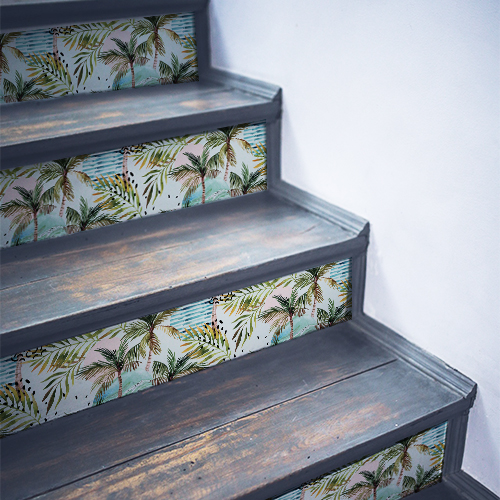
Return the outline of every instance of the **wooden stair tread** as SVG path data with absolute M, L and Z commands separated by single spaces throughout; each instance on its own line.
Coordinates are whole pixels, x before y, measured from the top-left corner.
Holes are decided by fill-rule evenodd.
M 197 133 L 221 127 L 260 120 L 273 120 L 280 114 L 280 88 L 271 85 L 253 81 L 250 86 L 233 79 L 224 79 L 219 72 L 212 72 L 217 75 L 217 81 L 205 78 L 203 82 L 186 83 L 177 85 L 157 86 L 64 97 L 54 99 L 1 105 L 1 122 L 0 153 L 2 160 L 1 169 L 23 166 L 64 157 L 99 152 L 190 133 Z
M 12 435 L 2 440 L 2 490 L 7 498 L 31 498 L 44 493 L 44 498 L 267 498 L 363 456 L 384 449 L 387 439 L 395 441 L 446 420 L 452 412 L 463 411 L 467 404 L 463 396 L 417 370 L 379 346 L 348 322 L 238 359 L 158 387 Z
M 4 355 L 137 318 L 144 314 L 192 302 L 285 275 L 359 253 L 366 247 L 367 239 L 339 226 L 265 192 L 146 218 L 71 236 L 3 250 L 0 285 L 2 351 Z

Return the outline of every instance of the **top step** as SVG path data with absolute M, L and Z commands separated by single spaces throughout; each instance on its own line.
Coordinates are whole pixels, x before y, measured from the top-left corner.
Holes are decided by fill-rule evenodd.
M 123 18 L 185 12 L 202 12 L 206 7 L 209 0 L 143 0 L 139 2 L 135 0 L 120 0 L 119 3 L 113 0 L 3 0 L 1 8 L 2 13 L 0 26 L 2 32 L 29 30 L 35 28 L 59 26 L 98 21 L 105 21 Z

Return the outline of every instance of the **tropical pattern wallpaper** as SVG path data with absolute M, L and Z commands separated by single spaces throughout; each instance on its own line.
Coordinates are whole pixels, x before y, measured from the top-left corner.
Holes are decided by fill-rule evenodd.
M 53 238 L 133 219 L 266 190 L 267 186 L 266 150 L 266 123 L 260 122 L 226 127 L 196 135 L 190 135 L 151 142 L 100 153 L 65 158 L 29 166 L 0 171 L 0 248 L 14 246 L 44 239 Z
M 155 85 L 174 84 L 198 80 L 194 13 L 182 13 L 67 26 L 61 26 L 22 32 L 0 33 L 0 101 L 11 103 L 87 93 L 91 93 Z
M 441 480 L 445 446 L 447 422 L 413 436 L 409 437 L 382 451 L 319 478 L 274 500 L 397 500 L 408 496 L 436 483 Z
M 180 307 L 146 315 L 135 320 L 74 337 L 68 331 L 68 339 L 18 353 L 0 360 L 0 437 L 148 388 L 235 358 L 351 319 L 352 297 L 351 258 L 339 262 L 327 264 Z

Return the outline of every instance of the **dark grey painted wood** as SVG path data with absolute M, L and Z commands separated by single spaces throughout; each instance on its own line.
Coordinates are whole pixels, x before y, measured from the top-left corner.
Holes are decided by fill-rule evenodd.
M 139 2 L 135 0 L 122 0 L 118 3 L 114 0 L 2 0 L 0 25 L 2 32 L 30 30 L 29 29 L 77 24 L 89 22 L 104 21 L 133 17 L 188 12 L 204 9 L 209 0 L 143 0 Z
M 465 447 L 469 411 L 467 410 L 459 414 L 458 414 L 448 421 L 446 441 L 446 451 L 443 466 L 443 474 L 446 476 L 461 471 Z
M 459 399 L 456 394 L 400 361 L 395 361 L 240 419 L 83 479 L 44 495 L 41 498 L 147 498 L 188 498 L 193 500 L 206 498 L 241 499 L 262 499 L 277 495 L 289 489 L 291 483 L 298 484 L 348 463 L 354 451 L 358 457 L 381 450 L 416 429 L 415 422 L 429 426 L 435 419 L 445 417 L 447 408 L 452 409 Z
M 358 255 L 366 250 L 366 239 L 312 214 L 289 202 L 285 203 L 270 193 L 263 193 L 157 216 L 155 221 L 141 220 L 100 229 L 58 240 L 48 240 L 19 249 L 15 247 L 2 252 L 0 303 L 1 307 L 1 344 L 3 356 L 139 317 L 146 314 L 196 301 L 319 265 Z
M 353 325 L 363 331 L 381 345 L 393 352 L 399 357 L 453 390 L 467 399 L 467 406 L 463 409 L 465 411 L 471 408 L 474 402 L 477 390 L 477 385 L 469 378 L 451 367 L 435 356 L 412 343 L 389 328 L 370 317 L 363 313 Z
M 369 231 L 369 224 L 367 220 L 348 211 L 319 198 L 280 179 L 273 185 L 273 194 L 287 200 L 293 200 L 298 203 L 305 209 L 330 221 L 338 224 L 347 229 L 368 237 Z
M 19 103 L 15 105 L 0 104 L 0 115 L 2 134 L 0 140 L 1 169 L 6 169 L 81 154 L 89 154 L 185 134 L 198 133 L 234 124 L 264 120 L 274 120 L 281 113 L 281 95 L 278 87 L 274 87 L 274 95 L 267 84 L 262 85 L 262 94 L 258 94 L 258 87 L 252 79 L 252 94 L 246 88 L 238 89 L 234 80 L 229 83 L 199 82 L 131 89 L 114 92 L 69 96 L 63 98 Z
M 457 500 L 499 500 L 500 497 L 473 478 L 468 474 L 461 470 L 445 479 L 444 483 L 454 491 Z
M 204 0 L 202 7 L 195 12 L 195 25 L 197 48 L 198 70 L 201 82 L 206 80 L 211 65 L 211 47 L 210 28 L 208 16 L 208 0 Z
M 357 255 L 352 261 L 352 302 L 353 300 L 352 313 L 354 319 L 363 314 L 364 294 L 365 290 L 366 272 L 366 252 Z
M 347 322 L 231 361 L 196 374 L 84 411 L 8 437 L 2 440 L 1 454 L 2 498 L 25 498 L 95 473 L 181 441 L 309 393 L 395 361 L 395 357 L 352 328 Z M 29 477 L 22 477 L 25 470 L 30 470 Z M 38 453 L 31 453 L 34 442 Z
M 281 130 L 282 122 L 281 117 L 274 120 L 268 120 L 266 128 L 266 139 L 267 155 L 266 159 L 267 163 L 267 177 L 268 189 L 274 192 L 275 185 L 278 183 L 281 175 Z

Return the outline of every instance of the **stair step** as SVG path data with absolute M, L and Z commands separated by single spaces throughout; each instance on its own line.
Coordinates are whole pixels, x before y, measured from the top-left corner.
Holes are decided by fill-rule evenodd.
M 279 87 L 250 79 L 235 77 L 221 71 L 209 70 L 202 81 L 177 85 L 147 87 L 37 101 L 25 102 L 13 105 L 1 105 L 1 125 L 0 152 L 2 170 L 62 158 L 105 151 L 145 142 L 165 139 L 169 137 L 201 132 L 239 123 L 277 120 L 281 111 L 281 92 Z
M 1 26 L 2 32 L 21 31 L 41 27 L 63 26 L 89 22 L 113 20 L 119 18 L 126 18 L 183 12 L 193 12 L 206 8 L 207 0 L 143 0 L 139 2 L 132 0 L 120 0 L 119 7 L 114 0 L 2 0 L 2 9 Z
M 40 241 L 35 244 L 3 249 L 2 256 L 0 300 L 2 316 L 0 334 L 4 356 L 137 318 L 143 315 L 193 302 L 323 264 L 358 255 L 366 250 L 367 228 L 356 231 L 327 220 L 268 192 L 263 192 L 117 225 L 79 233 L 67 238 Z
M 440 382 L 442 364 L 436 362 L 432 377 L 407 363 L 403 357 L 376 344 L 371 334 L 354 320 L 246 356 L 181 379 L 6 437 L 2 442 L 2 494 L 5 499 L 44 498 L 182 498 L 261 499 L 279 495 L 323 474 L 390 446 L 399 440 L 426 430 L 468 410 L 474 393 L 474 385 L 462 377 L 454 387 Z

